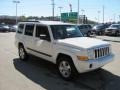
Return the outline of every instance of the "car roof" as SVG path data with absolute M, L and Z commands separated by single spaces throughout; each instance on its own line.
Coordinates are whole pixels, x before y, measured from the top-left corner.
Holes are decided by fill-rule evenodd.
M 24 22 L 19 22 L 19 24 L 31 24 L 35 23 L 33 24 L 38 24 L 51 25 L 74 25 L 76 24 L 66 23 L 58 21 L 22 21 Z

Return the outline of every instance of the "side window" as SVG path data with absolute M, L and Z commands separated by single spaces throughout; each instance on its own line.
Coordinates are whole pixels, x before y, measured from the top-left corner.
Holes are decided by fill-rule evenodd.
M 84 29 L 88 29 L 88 26 L 86 25 L 84 25 Z
M 36 25 L 36 37 L 39 38 L 41 34 L 42 35 L 46 35 L 46 37 L 49 41 L 50 39 L 50 37 L 49 32 L 47 27 L 45 26 Z
M 79 29 L 83 29 L 83 28 L 82 24 L 80 27 L 79 25 Z
M 91 25 L 88 25 L 88 28 L 91 29 L 92 28 Z
M 27 26 L 26 24 L 25 31 L 25 35 L 32 36 L 33 36 L 34 26 L 34 24 L 28 24 Z
M 22 34 L 23 33 L 24 25 L 25 24 L 19 24 L 17 33 Z
M 84 29 L 84 25 L 83 26 L 82 24 L 81 29 Z

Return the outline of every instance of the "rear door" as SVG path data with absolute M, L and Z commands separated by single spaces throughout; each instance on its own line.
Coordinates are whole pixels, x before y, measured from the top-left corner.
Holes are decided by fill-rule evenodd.
M 27 52 L 32 54 L 32 53 L 29 49 L 29 48 L 33 48 L 34 46 L 34 41 L 33 43 L 34 38 L 33 37 L 34 33 L 34 29 L 35 25 L 33 24 L 26 24 L 23 38 L 24 42 L 25 48 L 27 48 Z

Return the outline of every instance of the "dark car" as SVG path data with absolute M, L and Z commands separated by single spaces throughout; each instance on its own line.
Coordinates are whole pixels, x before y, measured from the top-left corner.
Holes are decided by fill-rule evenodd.
M 97 24 L 99 25 L 95 25 L 92 29 L 92 33 L 93 32 L 98 35 L 103 35 L 105 31 L 105 29 L 109 26 L 105 24 Z
M 77 25 L 79 29 L 82 33 L 84 35 L 90 36 L 91 34 L 92 26 L 88 24 L 80 24 L 82 25 Z
M 7 25 L 0 25 L 0 32 L 8 32 L 9 30 L 9 26 Z
M 17 28 L 17 25 L 11 25 L 10 28 L 10 32 L 16 32 Z
M 119 36 L 120 34 L 120 24 L 112 24 L 110 27 L 105 30 L 105 34 L 108 35 L 112 35 Z

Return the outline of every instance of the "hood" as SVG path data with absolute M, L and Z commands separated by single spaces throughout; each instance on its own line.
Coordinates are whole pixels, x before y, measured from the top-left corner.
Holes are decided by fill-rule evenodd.
M 61 40 L 58 40 L 58 43 L 63 45 L 66 46 L 74 48 L 80 48 L 87 49 L 96 47 L 110 44 L 108 42 L 97 39 L 93 38 L 83 37 L 78 37 L 76 38 L 69 38 Z

